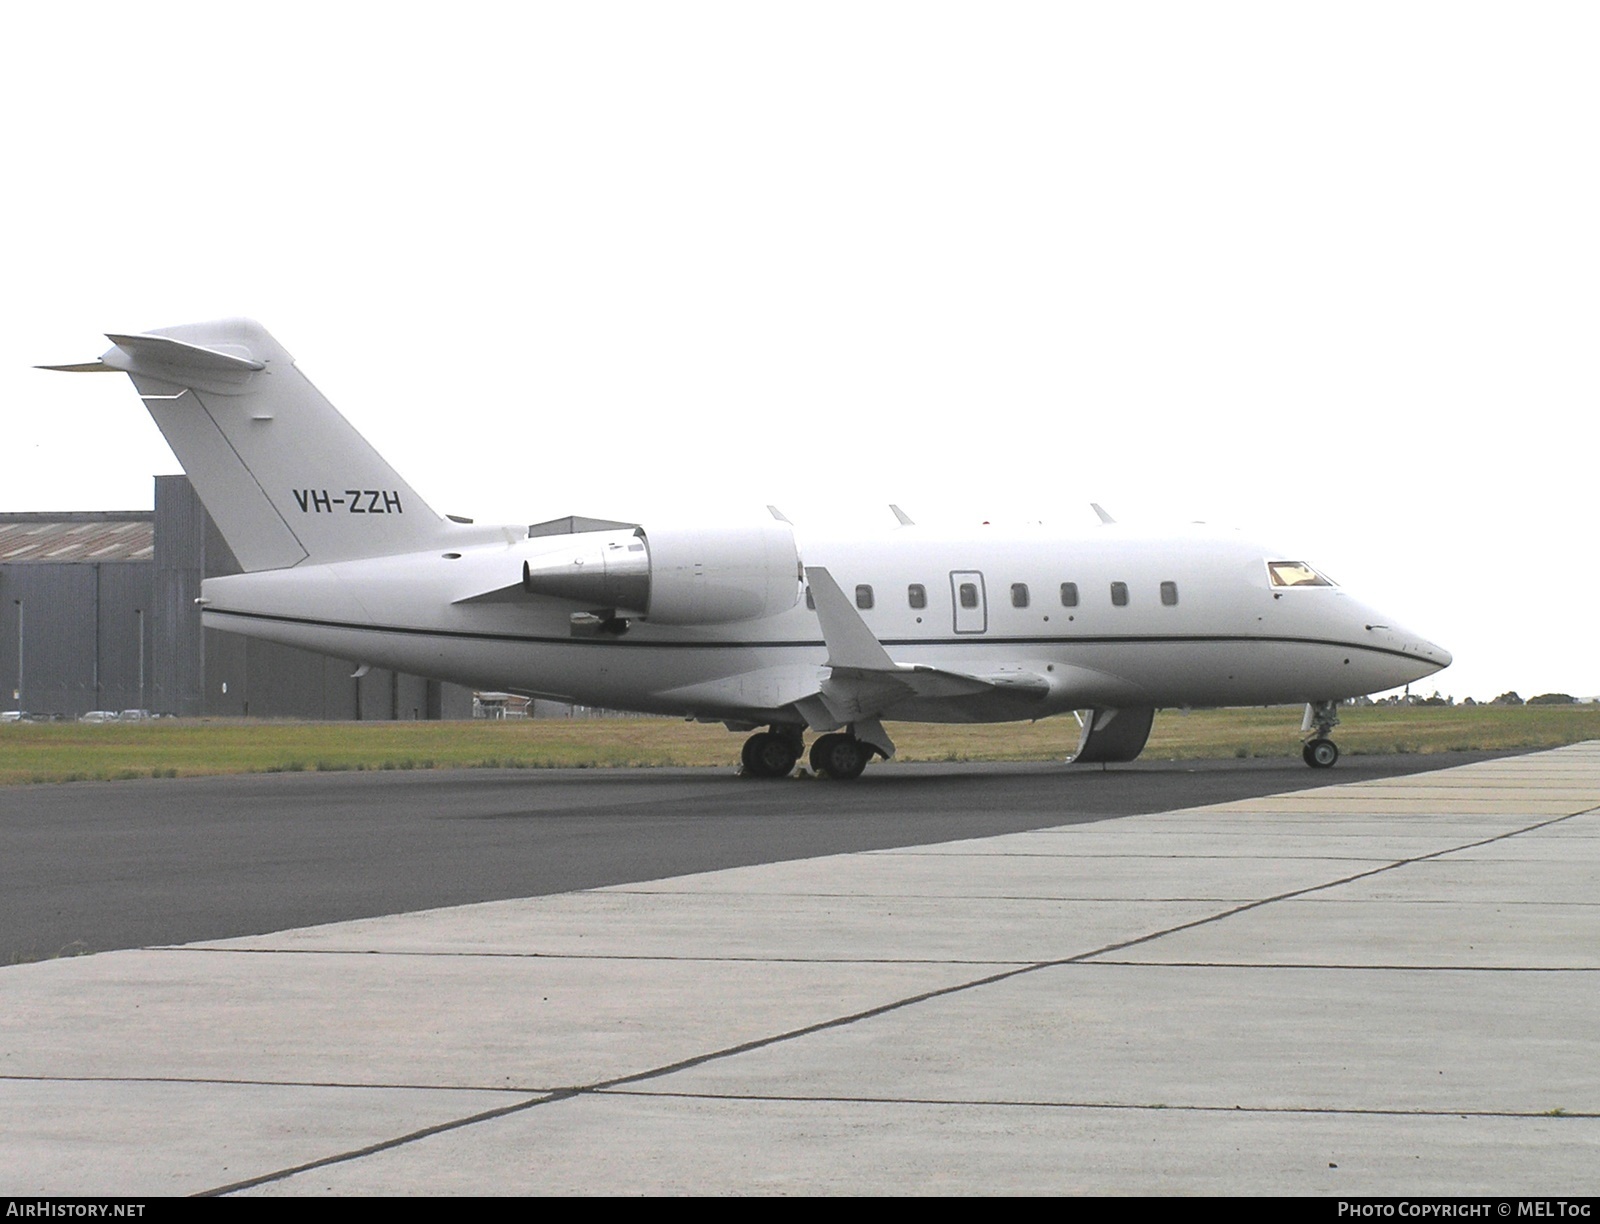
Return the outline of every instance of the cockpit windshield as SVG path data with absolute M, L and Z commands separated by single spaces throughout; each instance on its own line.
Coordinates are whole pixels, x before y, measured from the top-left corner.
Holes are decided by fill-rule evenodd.
M 1268 561 L 1267 566 L 1271 585 L 1276 588 L 1289 587 L 1332 587 L 1336 584 L 1304 562 L 1298 561 Z

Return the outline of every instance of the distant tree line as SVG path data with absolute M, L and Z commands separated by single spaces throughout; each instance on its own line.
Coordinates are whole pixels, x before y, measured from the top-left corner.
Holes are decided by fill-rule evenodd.
M 1581 704 L 1575 696 L 1565 693 L 1543 693 L 1525 700 L 1516 691 L 1508 691 L 1483 704 L 1470 697 L 1463 699 L 1462 706 L 1473 707 L 1482 704 L 1509 706 L 1536 706 Z M 1356 697 L 1346 703 L 1355 706 L 1385 705 L 1394 706 L 1456 706 L 1454 696 L 1445 696 L 1436 691 L 1426 697 L 1414 694 L 1396 694 L 1375 700 L 1369 697 Z
M 1572 695 L 1565 693 L 1548 693 L 1540 694 L 1524 700 L 1514 691 L 1509 691 L 1496 697 L 1490 704 L 1518 706 L 1523 705 L 1564 705 L 1577 704 L 1577 699 Z

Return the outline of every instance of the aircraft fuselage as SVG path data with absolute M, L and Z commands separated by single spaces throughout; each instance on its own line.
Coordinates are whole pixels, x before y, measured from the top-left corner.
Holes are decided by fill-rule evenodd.
M 1448 654 L 1334 586 L 1273 588 L 1266 564 L 1282 557 L 1235 535 L 1197 527 L 1166 535 L 1108 524 L 1079 532 L 987 527 L 953 536 L 905 526 L 866 540 L 797 536 L 804 564 L 825 566 L 856 603 L 861 619 L 898 662 L 989 676 L 1014 671 L 1044 678 L 1043 691 L 993 692 L 961 705 L 911 696 L 881 713 L 891 719 L 962 722 L 1032 718 L 1093 706 L 1207 706 L 1336 700 L 1410 683 L 1446 665 Z M 628 535 L 617 532 L 507 539 L 520 529 L 463 528 L 461 545 L 425 552 L 246 574 L 206 581 L 204 624 L 355 660 L 474 685 L 594 705 L 750 724 L 794 716 L 789 704 L 815 690 L 829 658 L 817 613 L 801 598 L 787 612 L 735 624 L 659 625 L 637 616 L 622 635 L 574 636 L 574 602 L 516 592 L 500 602 L 473 601 L 478 593 L 513 583 L 525 559 L 560 558 Z

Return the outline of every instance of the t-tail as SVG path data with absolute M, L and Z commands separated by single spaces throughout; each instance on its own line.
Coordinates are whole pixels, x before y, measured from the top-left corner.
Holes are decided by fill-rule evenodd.
M 96 362 L 43 368 L 80 372 L 119 371 L 128 375 L 242 567 L 251 572 L 433 548 L 449 534 L 451 525 L 434 512 L 297 369 L 291 356 L 257 323 L 241 318 L 158 329 L 139 335 L 108 334 L 114 346 Z

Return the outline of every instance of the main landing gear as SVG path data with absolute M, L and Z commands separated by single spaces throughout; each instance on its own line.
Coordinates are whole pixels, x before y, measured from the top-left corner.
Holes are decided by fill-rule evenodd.
M 803 752 L 803 733 L 800 727 L 775 726 L 769 730 L 755 733 L 746 740 L 741 751 L 741 762 L 745 776 L 768 779 L 784 778 L 792 773 Z M 847 733 L 829 733 L 821 736 L 812 744 L 808 759 L 812 771 L 822 777 L 839 780 L 851 780 L 860 776 L 874 756 L 882 753 L 879 748 Z
M 813 744 L 808 758 L 812 771 L 820 776 L 840 780 L 853 780 L 862 774 L 875 753 L 876 749 L 851 735 L 839 733 L 821 735 Z
M 1306 764 L 1313 768 L 1323 769 L 1332 767 L 1339 758 L 1340 753 L 1336 744 L 1328 737 L 1339 722 L 1336 701 L 1308 703 L 1301 730 L 1312 734 L 1303 744 L 1302 757 Z
M 771 779 L 787 777 L 794 769 L 803 751 L 803 737 L 799 728 L 775 727 L 768 731 L 758 732 L 747 739 L 741 751 L 741 762 L 746 776 Z

